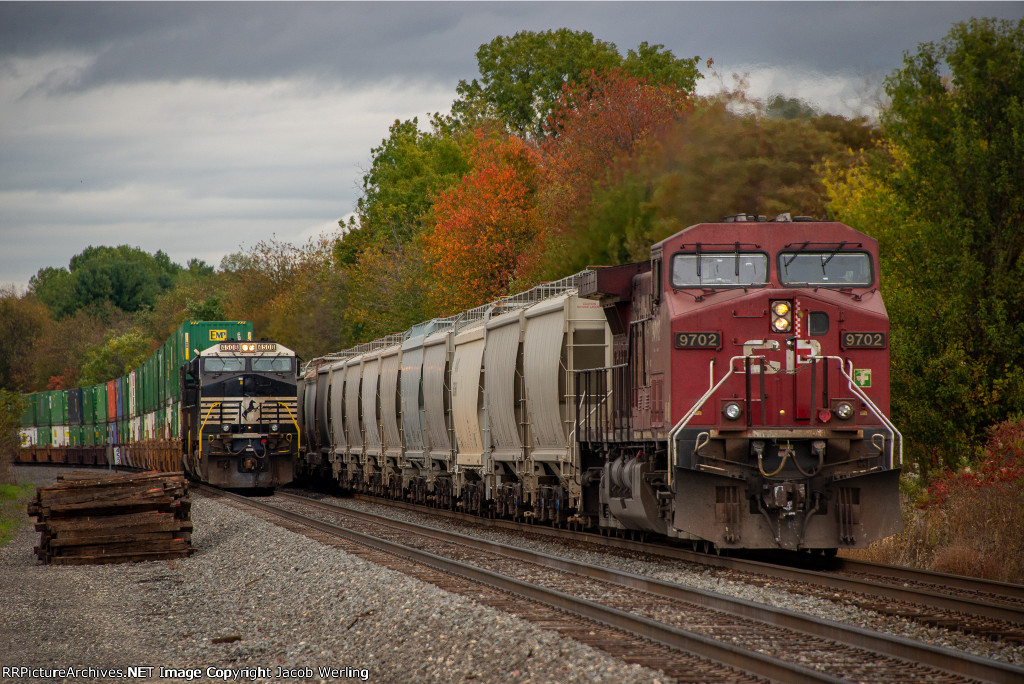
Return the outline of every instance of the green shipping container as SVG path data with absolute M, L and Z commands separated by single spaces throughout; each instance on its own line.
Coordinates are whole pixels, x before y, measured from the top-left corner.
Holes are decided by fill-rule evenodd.
M 95 446 L 95 424 L 91 422 L 81 426 L 81 438 L 83 446 Z
M 37 409 L 37 404 L 40 396 L 36 393 L 23 395 L 23 408 L 21 420 L 21 427 L 34 427 L 36 423 Z
M 91 389 L 95 395 L 94 413 L 93 422 L 98 426 L 102 425 L 105 427 L 107 420 L 107 413 L 108 409 L 107 402 L 107 387 L 105 383 L 94 385 Z M 102 445 L 105 441 L 96 443 Z
M 170 408 L 171 420 L 171 429 L 170 434 L 172 439 L 176 439 L 180 437 L 180 403 L 176 401 L 172 403 Z
M 48 393 L 50 406 L 50 420 L 52 426 L 66 425 L 68 421 L 67 416 L 67 393 L 63 390 L 56 390 Z
M 50 407 L 49 392 L 40 392 L 38 395 L 38 400 L 36 404 L 36 411 L 35 426 L 42 428 L 48 428 L 50 425 Z
M 96 397 L 92 387 L 84 387 L 82 390 L 82 425 L 91 425 L 95 423 L 95 405 Z
M 143 400 L 141 414 L 144 415 L 155 410 L 157 398 L 157 391 L 156 378 L 158 365 L 156 354 L 154 354 L 142 365 L 143 377 Z
M 121 409 L 118 413 L 118 419 L 124 421 L 131 417 L 130 387 L 132 380 L 131 374 L 122 377 Z

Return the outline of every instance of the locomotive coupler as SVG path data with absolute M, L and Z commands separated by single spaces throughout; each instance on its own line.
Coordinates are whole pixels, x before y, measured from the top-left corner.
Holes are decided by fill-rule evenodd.
M 777 484 L 767 484 L 763 486 L 762 497 L 764 505 L 768 510 L 777 511 L 782 517 L 794 517 L 798 511 L 804 510 L 806 499 L 806 488 L 804 484 L 792 482 Z

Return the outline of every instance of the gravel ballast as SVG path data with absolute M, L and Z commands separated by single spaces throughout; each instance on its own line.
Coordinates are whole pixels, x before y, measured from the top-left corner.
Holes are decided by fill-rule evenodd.
M 236 681 L 519 682 L 657 682 L 664 678 L 660 673 L 616 660 L 606 654 L 487 607 L 262 521 L 222 503 L 195 495 L 192 507 L 194 556 L 183 560 L 96 566 L 41 566 L 32 551 L 39 538 L 29 521 L 0 553 L 0 668 L 29 668 L 29 676 L 0 676 L 1 681 L 147 681 L 98 671 L 151 667 L 149 681 L 221 681 L 234 675 Z M 58 469 L 18 466 L 15 477 L 41 486 L 54 482 Z M 32 669 L 94 668 L 87 676 L 49 677 Z
M 1024 645 L 991 640 L 955 631 L 928 626 L 903 618 L 883 615 L 876 612 L 815 597 L 796 594 L 767 584 L 763 586 L 729 578 L 710 566 L 695 566 L 667 559 L 642 559 L 611 550 L 607 553 L 595 552 L 541 537 L 530 537 L 498 529 L 481 527 L 366 501 L 328 496 L 318 496 L 323 499 L 350 508 L 396 519 L 435 527 L 490 541 L 526 548 L 582 562 L 596 564 L 694 588 L 765 604 L 883 633 L 888 633 L 932 645 L 960 650 L 967 653 L 1020 666 L 1024 665 Z

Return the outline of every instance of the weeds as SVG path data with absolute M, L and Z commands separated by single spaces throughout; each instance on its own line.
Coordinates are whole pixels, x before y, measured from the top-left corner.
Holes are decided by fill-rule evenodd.
M 35 487 L 31 485 L 14 485 L 0 484 L 0 546 L 4 545 L 13 538 L 20 526 L 28 521 L 28 517 L 26 513 L 26 505 L 35 492 Z
M 984 457 L 979 463 L 955 472 L 947 470 L 933 479 L 926 489 L 901 485 L 904 531 L 853 555 L 862 559 L 1017 583 L 1024 582 L 1024 418 L 995 425 L 990 431 Z

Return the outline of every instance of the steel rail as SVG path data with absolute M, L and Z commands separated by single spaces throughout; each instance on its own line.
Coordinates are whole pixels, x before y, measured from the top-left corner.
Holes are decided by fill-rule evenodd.
M 386 553 L 538 602 L 573 615 L 595 621 L 671 648 L 705 658 L 755 677 L 766 677 L 774 681 L 812 684 L 826 682 L 838 684 L 844 680 L 763 654 L 713 639 L 617 609 L 440 556 L 394 542 L 388 541 L 281 508 L 265 502 L 218 490 L 219 495 L 277 516 Z
M 953 674 L 983 681 L 1012 683 L 1024 681 L 1024 669 L 946 648 L 933 646 L 897 636 L 880 635 L 872 631 L 827 620 L 815 619 L 796 612 L 613 569 L 581 562 L 415 523 L 400 521 L 285 492 L 276 492 L 280 496 L 331 512 L 433 539 L 500 555 L 663 597 L 821 638 L 910 662 L 928 666 Z
M 869 574 L 902 581 L 940 583 L 959 590 L 977 592 L 988 592 L 1012 599 L 1024 602 L 1024 585 L 992 580 L 984 580 L 968 576 L 924 570 L 912 569 L 891 565 L 836 557 L 829 560 L 830 570 L 834 571 Z
M 662 543 L 640 542 L 586 532 L 561 529 L 507 520 L 485 518 L 457 511 L 451 511 L 356 494 L 357 499 L 386 506 L 394 506 L 428 515 L 442 514 L 446 517 L 483 526 L 529 532 L 559 539 L 566 539 L 666 557 L 687 562 L 758 574 L 778 579 L 812 584 L 824 588 L 861 594 L 882 599 L 902 601 L 924 607 L 957 612 L 1024 626 L 1024 608 L 962 598 L 925 590 L 917 590 L 874 580 L 840 576 L 829 571 L 804 569 L 733 556 L 712 555 Z M 923 583 L 945 580 L 946 575 L 904 568 L 903 580 L 913 579 L 913 573 L 923 573 L 914 579 Z M 976 579 L 974 590 L 1000 594 L 999 583 Z M 950 586 L 956 586 L 963 581 L 950 580 Z

